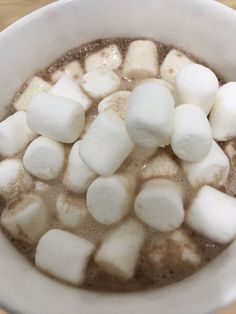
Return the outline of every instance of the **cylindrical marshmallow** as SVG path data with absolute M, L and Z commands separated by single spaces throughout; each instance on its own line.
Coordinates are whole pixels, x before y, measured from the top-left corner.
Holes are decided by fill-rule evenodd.
M 36 133 L 31 130 L 28 126 L 26 119 L 26 112 L 22 111 L 19 111 L 10 116 L 0 123 L 0 155 L 3 157 L 12 157 L 20 152 L 36 137 Z
M 115 92 L 119 89 L 121 82 L 120 78 L 119 77 L 116 73 L 111 70 L 104 68 L 98 68 L 90 71 L 85 74 L 82 79 L 82 87 L 89 96 L 95 99 L 101 99 Z
M 120 167 L 123 162 L 133 149 L 134 144 L 129 137 L 125 127 L 124 121 L 119 118 L 114 112 L 110 111 L 106 111 L 98 115 L 90 127 L 80 144 L 79 152 L 80 156 L 83 160 L 93 171 L 102 176 L 110 176 Z
M 72 147 L 68 158 L 68 163 L 62 181 L 65 187 L 70 191 L 76 193 L 85 193 L 92 182 L 97 176 L 97 175 L 94 171 L 89 168 L 81 158 L 79 154 L 79 148 L 81 141 L 77 141 Z
M 174 94 L 174 86 L 167 81 L 166 81 L 162 79 L 152 78 L 150 79 L 143 79 L 136 82 L 135 87 L 139 87 L 138 86 L 143 84 L 144 83 L 150 82 L 157 83 L 161 84 L 168 88 L 169 91 L 173 94 Z
M 94 245 L 89 241 L 77 236 L 73 234 L 62 230 L 57 229 L 53 229 L 44 234 L 40 240 L 36 248 L 35 263 L 38 268 L 51 275 L 65 282 L 75 285 L 81 285 L 85 278 L 87 265 L 92 254 L 94 250 Z
M 135 179 L 129 175 L 118 174 L 106 178 L 100 177 L 95 180 L 89 187 L 87 193 L 87 205 L 89 213 L 93 216 L 94 219 L 100 223 L 108 225 L 116 223 L 123 219 L 128 213 L 131 210 L 134 197 L 135 183 Z
M 8 203 L 1 216 L 1 222 L 4 227 L 14 238 L 19 239 L 25 242 L 29 243 L 33 243 L 37 242 L 44 232 L 46 232 L 50 222 L 50 215 L 48 210 L 44 202 L 41 197 L 35 194 L 32 193 L 23 195 L 16 201 Z
M 183 204 L 181 187 L 176 183 L 172 181 L 165 179 L 153 179 L 145 183 L 135 200 L 135 212 L 139 219 L 151 227 L 159 231 L 163 232 L 167 232 L 172 231 L 178 228 L 183 223 L 184 217 L 184 211 Z
M 64 74 L 68 75 L 69 77 L 78 83 L 80 83 L 80 81 L 83 75 L 84 75 L 84 71 L 79 61 L 75 60 L 66 65 L 61 69 L 59 69 L 51 73 L 51 77 L 50 78 L 53 83 L 56 83 L 62 76 Z
M 230 165 L 229 161 L 226 155 L 217 143 L 213 141 L 211 148 L 208 154 L 201 161 L 197 162 L 191 162 L 183 161 L 182 166 L 186 175 L 188 180 L 193 188 L 198 188 L 203 185 L 207 184 L 217 187 L 223 186 L 226 182 L 229 173 Z
M 190 161 L 199 161 L 203 159 L 209 152 L 212 144 L 212 135 L 211 128 L 206 116 L 202 110 L 198 107 L 194 105 L 190 104 L 179 105 L 175 110 L 174 125 L 171 141 L 171 145 L 172 149 L 176 156 L 183 160 Z
M 132 218 L 127 220 L 117 227 L 111 231 L 111 232 L 103 241 L 95 257 L 95 261 L 103 270 L 112 275 L 127 280 L 131 279 L 134 275 L 139 256 L 140 251 L 144 242 L 146 233 L 144 226 L 134 218 Z
M 18 196 L 20 193 L 29 191 L 32 187 L 33 186 L 33 182 L 30 176 L 25 170 L 21 161 L 17 159 L 7 159 L 0 162 L 0 195 L 1 195 L 6 199 L 12 199 Z
M 235 137 L 236 137 L 236 126 L 235 128 L 236 122 L 236 82 L 230 82 L 220 87 L 217 93 L 214 101 L 214 105 L 210 114 L 210 122 L 212 129 L 213 138 L 220 141 L 226 141 Z
M 69 99 L 47 93 L 41 93 L 34 96 L 33 99 L 28 108 L 27 115 L 27 120 L 29 127 L 37 133 L 46 137 L 48 137 L 54 140 L 66 143 L 71 143 L 78 139 L 84 128 L 85 114 L 84 108 L 79 103 Z
M 157 47 L 155 43 L 149 40 L 135 40 L 129 45 L 127 53 L 124 61 L 123 68 L 123 75 L 130 79 L 140 79 L 156 77 L 158 73 L 158 56 Z
M 41 136 L 33 141 L 28 147 L 25 152 L 23 159 L 24 166 L 28 172 L 37 177 L 44 180 L 51 180 L 57 178 L 61 173 L 64 165 L 65 159 L 65 152 L 63 144 L 57 142 L 48 138 Z
M 173 126 L 174 114 L 174 100 L 169 90 L 164 86 L 157 83 L 149 82 L 141 85 L 134 89 L 128 99 L 128 107 L 125 121 L 128 133 L 132 140 L 138 145 L 150 148 L 161 146 L 162 147 L 169 144 Z
M 177 75 L 175 84 L 177 93 L 178 100 L 180 104 L 186 103 L 190 103 L 200 107 L 204 111 L 206 115 L 208 115 L 213 105 L 214 99 L 216 94 L 219 87 L 219 83 L 217 78 L 215 74 L 208 68 L 199 64 L 192 63 L 184 66 Z
M 236 199 L 212 187 L 206 185 L 201 188 L 192 203 L 187 213 L 186 222 L 188 226 L 211 240 L 221 244 L 225 244 L 233 240 L 236 235 Z

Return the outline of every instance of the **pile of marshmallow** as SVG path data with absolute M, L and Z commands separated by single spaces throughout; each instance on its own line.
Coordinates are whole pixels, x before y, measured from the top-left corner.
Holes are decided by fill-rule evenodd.
M 236 234 L 236 199 L 216 189 L 225 185 L 229 174 L 230 160 L 216 141 L 227 141 L 236 137 L 236 82 L 228 83 L 219 88 L 217 77 L 209 68 L 195 63 L 179 51 L 170 50 L 159 69 L 157 45 L 149 40 L 137 40 L 130 43 L 124 61 L 117 46 L 111 45 L 86 57 L 84 68 L 75 60 L 52 74 L 50 83 L 38 77 L 34 77 L 14 105 L 16 112 L 0 123 L 0 153 L 3 159 L 0 163 L 0 194 L 6 199 L 6 206 L 1 215 L 1 224 L 13 237 L 27 243 L 37 244 L 35 260 L 38 267 L 48 274 L 75 285 L 83 284 L 86 274 L 86 267 L 92 255 L 98 266 L 106 272 L 126 280 L 134 276 L 140 252 L 146 236 L 147 226 L 161 232 L 170 233 L 169 238 L 178 243 L 181 251 L 180 257 L 194 264 L 201 262 L 187 236 L 180 228 L 184 221 L 189 227 L 217 243 L 225 244 L 233 240 Z M 99 246 L 72 233 L 86 223 L 89 214 L 99 223 L 114 226 Z M 53 212 L 64 230 L 50 229 L 51 213 L 42 195 L 50 192 L 50 185 L 59 180 L 69 193 L 59 193 Z M 177 171 L 183 171 L 196 194 L 188 209 L 184 210 L 185 195 L 180 184 L 174 180 Z M 128 158 L 135 161 L 151 159 L 139 174 L 121 167 Z M 132 91 L 122 90 L 122 76 L 133 81 L 135 87 Z M 98 116 L 86 126 L 89 109 L 96 105 L 98 109 Z M 167 153 L 157 152 L 169 145 L 179 160 L 179 165 Z M 137 175 L 144 180 L 141 189 L 137 191 Z M 152 253 L 152 260 L 160 261 L 161 257 L 158 251 Z M 137 218 L 126 218 L 133 209 Z M 230 150 L 230 157 L 234 156 L 234 151 Z

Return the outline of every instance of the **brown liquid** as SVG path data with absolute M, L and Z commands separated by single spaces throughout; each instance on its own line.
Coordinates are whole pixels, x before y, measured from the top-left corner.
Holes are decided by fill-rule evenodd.
M 184 226 L 184 228 L 188 234 L 196 243 L 198 247 L 198 252 L 202 258 L 201 266 L 193 268 L 186 264 L 174 267 L 170 267 L 168 263 L 159 269 L 151 267 L 146 257 L 148 252 L 150 251 L 158 240 L 167 236 L 149 228 L 149 232 L 142 250 L 140 256 L 135 276 L 133 279 L 124 282 L 103 272 L 91 261 L 88 267 L 86 280 L 83 285 L 83 288 L 94 290 L 113 291 L 129 291 L 142 290 L 152 288 L 157 288 L 180 280 L 194 273 L 217 256 L 225 247 L 216 244 L 196 234 Z M 37 75 L 49 81 L 51 73 L 61 68 L 65 65 L 74 60 L 79 60 L 83 66 L 86 57 L 96 51 L 111 44 L 117 44 L 124 58 L 128 45 L 134 39 L 124 38 L 110 38 L 108 39 L 97 40 L 83 45 L 70 51 L 47 68 L 39 73 Z M 98 224 L 91 216 L 86 225 L 78 230 L 74 231 L 74 233 L 87 239 L 98 245 L 107 233 L 114 226 L 107 226 Z M 51 187 L 50 193 L 42 195 L 47 203 L 52 215 L 54 218 L 50 228 L 62 228 L 56 220 L 54 215 L 54 211 L 56 198 L 59 192 L 65 191 L 64 187 L 60 184 L 60 178 L 52 182 L 47 182 Z M 34 263 L 35 246 L 31 246 L 14 239 L 6 232 L 6 236 L 10 239 L 12 243 L 30 262 Z M 180 183 L 183 187 L 185 192 L 185 208 L 187 208 L 191 199 L 196 191 L 192 191 L 180 170 L 173 179 Z M 141 162 L 134 162 L 128 159 L 122 167 L 122 170 L 127 169 L 137 172 L 147 165 L 148 159 Z M 166 55 L 172 47 L 165 46 L 159 43 L 156 43 L 159 53 L 161 63 Z M 97 103 L 87 112 L 86 117 L 88 124 L 93 121 L 97 114 Z M 122 90 L 132 90 L 134 82 L 130 81 L 123 77 L 123 83 Z M 15 96 L 13 102 L 18 98 L 27 85 L 27 82 Z M 138 179 L 138 190 L 143 183 L 142 179 Z M 236 186 L 231 187 L 232 194 L 236 194 Z M 135 216 L 132 210 L 129 216 Z M 1 202 L 0 212 L 4 205 Z M 121 75 L 120 68 L 116 72 Z M 72 145 L 65 145 L 69 148 Z M 197 59 L 190 56 L 193 60 Z M 233 173 L 231 169 L 231 177 Z M 223 83 L 222 79 L 219 80 Z

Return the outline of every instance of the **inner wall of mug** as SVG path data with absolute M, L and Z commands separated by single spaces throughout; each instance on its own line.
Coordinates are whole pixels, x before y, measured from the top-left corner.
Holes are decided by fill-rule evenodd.
M 143 0 L 98 0 L 67 0 L 54 3 L 22 19 L 0 34 L 0 106 L 8 105 L 17 89 L 36 72 L 46 67 L 70 49 L 95 39 L 109 37 L 149 37 L 166 44 L 175 46 L 185 50 L 204 61 L 227 80 L 236 80 L 236 36 L 233 36 L 236 28 L 236 13 L 229 9 L 211 0 L 146 0 L 144 4 Z M 71 313 L 98 314 L 139 313 L 148 312 L 154 314 L 157 310 L 161 313 L 192 314 L 204 313 L 226 303 L 236 296 L 236 274 L 235 270 L 236 258 L 236 243 L 232 244 L 221 256 L 195 275 L 181 282 L 162 289 L 149 291 L 123 294 L 105 294 L 93 292 L 88 292 L 63 285 L 41 274 L 28 263 L 11 245 L 0 232 L 0 303 L 13 310 L 24 314 L 31 313 L 60 314 Z

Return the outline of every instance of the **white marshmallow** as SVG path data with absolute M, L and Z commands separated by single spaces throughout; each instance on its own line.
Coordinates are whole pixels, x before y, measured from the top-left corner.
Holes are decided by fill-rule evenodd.
M 88 72 L 83 76 L 82 81 L 82 87 L 89 96 L 95 99 L 101 99 L 115 92 L 119 89 L 121 82 L 120 78 L 119 77 L 116 73 L 111 70 L 104 68 L 98 68 Z
M 51 93 L 41 93 L 34 96 L 32 101 L 28 108 L 27 116 L 27 120 L 29 127 L 37 133 L 46 137 L 48 137 L 54 140 L 66 143 L 71 143 L 75 141 L 79 137 L 82 132 L 84 127 L 85 115 L 84 108 L 78 103 L 72 100 L 62 97 L 50 94 Z
M 79 155 L 79 148 L 81 141 L 77 141 L 72 147 L 68 158 L 68 163 L 62 181 L 65 187 L 70 191 L 76 193 L 85 193 L 92 182 L 97 176 L 97 174 L 86 165 Z
M 160 84 L 149 82 L 141 85 L 134 89 L 128 99 L 128 108 L 125 121 L 128 133 L 132 140 L 138 145 L 150 148 L 154 148 L 160 146 L 162 147 L 169 144 L 172 131 L 174 116 L 174 101 L 173 97 L 167 88 Z
M 10 202 L 4 210 L 1 216 L 1 222 L 4 227 L 14 238 L 19 239 L 25 242 L 29 243 L 33 243 L 37 242 L 44 232 L 46 232 L 50 222 L 50 216 L 49 212 L 40 196 L 31 193 L 23 195 L 16 201 Z
M 29 82 L 28 86 L 26 88 L 15 103 L 14 104 L 14 108 L 18 111 L 27 111 L 28 106 L 30 103 L 34 95 L 41 92 L 47 92 L 51 88 L 51 84 L 50 84 L 44 80 L 38 77 L 33 77 Z
M 187 213 L 186 222 L 188 226 L 211 240 L 221 244 L 225 244 L 233 240 L 236 235 L 236 199 L 230 196 L 211 187 L 206 185 L 201 188 L 192 203 Z
M 58 220 L 61 224 L 62 226 L 70 229 L 74 229 L 78 228 L 84 224 L 85 223 L 88 216 L 88 212 L 85 199 L 72 195 L 68 194 L 62 194 L 62 193 L 58 195 L 56 203 L 56 216 Z
M 36 249 L 35 262 L 37 267 L 41 269 L 45 272 L 59 279 L 71 284 L 77 285 L 81 285 L 85 279 L 86 273 L 86 268 L 89 260 L 94 250 L 94 245 L 89 241 L 77 236 L 73 234 L 62 230 L 56 229 L 52 229 L 42 236 L 38 244 Z
M 230 140 L 232 141 L 227 142 L 224 148 L 224 150 L 229 159 L 231 165 L 233 169 L 236 167 L 236 144 L 235 140 Z
M 145 238 L 146 232 L 144 226 L 134 218 L 132 218 L 127 220 L 117 227 L 111 231 L 111 232 L 103 241 L 95 257 L 95 262 L 105 271 L 113 275 L 121 278 L 126 280 L 130 279 L 134 276 L 135 270 L 138 260 L 140 251 L 142 247 Z
M 176 183 L 172 181 L 165 179 L 153 179 L 145 183 L 135 200 L 134 206 L 136 215 L 145 223 L 151 227 L 159 231 L 163 232 L 167 232 L 172 231 L 178 228 L 182 223 L 184 219 L 184 213 L 182 196 L 182 192 L 180 186 Z
M 158 73 L 158 55 L 157 48 L 154 42 L 147 40 L 135 40 L 129 45 L 127 53 L 124 61 L 123 70 L 123 75 L 130 79 L 140 79 L 156 77 Z
M 50 89 L 50 93 L 67 98 L 68 98 L 77 102 L 83 106 L 84 110 L 88 110 L 92 105 L 92 101 L 83 91 L 77 84 L 77 83 L 70 78 L 65 74 L 63 74 L 56 84 Z
M 94 68 L 103 67 L 112 70 L 116 69 L 120 66 L 122 62 L 122 58 L 121 54 L 117 45 L 112 44 L 107 47 L 102 49 L 97 52 L 93 53 L 86 58 L 85 61 L 85 68 L 86 72 L 87 72 L 94 69 Z
M 20 152 L 36 137 L 36 133 L 31 130 L 28 126 L 26 119 L 26 112 L 20 111 L 13 114 L 0 123 L 0 155 L 3 157 L 12 157 Z
M 144 83 L 150 82 L 157 83 L 164 85 L 173 95 L 174 93 L 174 86 L 167 81 L 162 79 L 152 78 L 150 79 L 143 79 L 136 82 L 135 87 L 139 87 L 138 86 L 143 84 Z
M 53 83 L 57 83 L 58 80 L 65 74 L 78 83 L 80 83 L 81 78 L 84 74 L 84 71 L 79 61 L 73 61 L 71 62 L 63 67 L 64 68 L 54 71 L 56 72 L 51 73 L 51 80 Z
M 176 156 L 183 160 L 190 161 L 199 161 L 203 159 L 209 152 L 212 144 L 212 137 L 211 128 L 206 116 L 202 110 L 198 107 L 194 105 L 190 104 L 186 104 L 179 106 L 175 109 L 174 126 L 171 141 L 171 146 Z
M 192 63 L 184 66 L 177 75 L 175 85 L 179 104 L 190 103 L 200 107 L 204 112 L 208 115 L 212 108 L 215 96 L 219 87 L 219 83 L 217 78 L 215 74 L 208 68 L 199 64 Z
M 235 137 L 236 135 L 236 130 L 235 126 L 236 122 L 236 82 L 230 82 L 220 87 L 216 95 L 213 108 L 212 109 L 209 120 L 212 128 L 213 138 L 220 141 L 226 141 Z
M 166 56 L 162 64 L 161 63 L 160 72 L 161 78 L 162 78 L 169 83 L 174 85 L 176 77 L 179 72 L 185 65 L 193 63 L 191 59 L 190 59 L 185 55 L 179 51 L 175 50 L 177 49 L 172 49 Z
M 105 111 L 108 110 L 114 111 L 120 118 L 124 120 L 126 114 L 128 103 L 128 97 L 130 96 L 131 92 L 129 91 L 119 91 L 103 99 L 98 105 L 98 112 L 100 113 Z
M 25 152 L 23 159 L 24 166 L 28 172 L 37 177 L 44 180 L 51 180 L 57 178 L 61 173 L 64 165 L 65 159 L 65 152 L 63 144 L 57 142 L 48 138 L 41 136 L 33 141 L 28 147 Z
M 2 195 L 5 199 L 9 199 L 17 197 L 20 193 L 25 192 L 31 189 L 33 185 L 33 182 L 31 178 L 25 170 L 21 161 L 17 159 L 7 159 L 0 162 L 0 195 Z
M 182 164 L 185 173 L 189 182 L 193 188 L 198 188 L 201 186 L 206 184 L 211 185 L 218 187 L 225 185 L 229 173 L 230 165 L 229 160 L 223 151 L 217 143 L 213 141 L 211 148 L 208 154 L 201 161 L 197 162 L 191 162 L 183 161 Z
M 94 171 L 98 174 L 102 176 L 110 176 L 120 167 L 122 163 L 130 153 L 134 146 L 127 133 L 125 126 L 124 121 L 119 118 L 114 112 L 110 111 L 106 111 L 98 115 L 94 121 L 81 142 L 79 152 L 80 156 L 87 165 Z
M 108 225 L 116 223 L 123 219 L 129 212 L 131 210 L 134 197 L 135 184 L 135 180 L 132 176 L 128 175 L 117 174 L 106 178 L 100 177 L 95 180 L 89 187 L 87 193 L 87 205 L 89 213 L 100 223 Z

